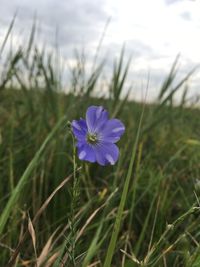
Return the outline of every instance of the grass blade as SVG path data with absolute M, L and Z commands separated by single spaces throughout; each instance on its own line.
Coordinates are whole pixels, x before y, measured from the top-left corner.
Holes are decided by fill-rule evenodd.
M 127 196 L 131 177 L 133 168 L 133 164 L 135 160 L 136 152 L 139 140 L 142 122 L 144 111 L 144 107 L 141 115 L 137 133 L 135 142 L 134 143 L 131 158 L 128 170 L 128 172 L 126 177 L 124 186 L 120 202 L 120 204 L 118 209 L 117 216 L 115 221 L 113 230 L 111 238 L 107 252 L 105 261 L 103 266 L 106 267 L 110 267 L 111 265 L 112 260 L 119 232 L 122 219 L 123 212 Z
M 11 22 L 5 37 L 0 49 L 0 58 L 3 51 L 9 36 L 11 32 L 14 25 L 17 13 L 15 13 L 13 18 Z
M 14 190 L 13 191 L 10 198 L 7 203 L 7 204 L 0 217 L 0 235 L 3 233 L 5 226 L 8 220 L 9 216 L 21 193 L 31 174 L 34 169 L 37 165 L 40 159 L 40 158 L 44 151 L 47 145 L 52 139 L 57 131 L 66 119 L 66 118 L 64 115 L 58 122 L 49 134 L 43 143 L 40 148 L 35 155 L 27 167 L 25 171 Z

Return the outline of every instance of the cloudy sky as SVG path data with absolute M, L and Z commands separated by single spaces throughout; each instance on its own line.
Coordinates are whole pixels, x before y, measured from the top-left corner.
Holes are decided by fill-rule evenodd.
M 73 62 L 74 58 L 73 50 L 76 48 L 80 51 L 84 48 L 86 56 L 89 62 L 91 62 L 105 27 L 107 20 L 111 19 L 106 30 L 100 54 L 100 59 L 106 56 L 107 62 L 104 72 L 109 79 L 114 58 L 119 57 L 121 48 L 125 43 L 126 51 L 126 60 L 132 55 L 132 62 L 128 79 L 127 85 L 133 84 L 132 95 L 134 98 L 139 99 L 143 96 L 149 73 L 150 79 L 148 96 L 149 100 L 155 99 L 164 78 L 168 72 L 177 54 L 180 53 L 181 57 L 179 63 L 179 78 L 183 77 L 194 67 L 199 65 L 200 61 L 200 0 L 120 0 L 36 0 L 32 1 L 26 0 L 0 0 L 1 5 L 0 14 L 0 42 L 2 42 L 10 22 L 15 12 L 17 11 L 17 18 L 13 34 L 13 38 L 15 45 L 23 41 L 29 32 L 33 19 L 35 13 L 37 16 L 42 34 L 41 42 L 44 42 L 50 46 L 54 46 L 56 37 L 56 28 L 57 30 L 57 38 L 63 60 L 67 62 Z M 199 94 L 200 72 L 196 72 L 190 81 L 190 95 Z

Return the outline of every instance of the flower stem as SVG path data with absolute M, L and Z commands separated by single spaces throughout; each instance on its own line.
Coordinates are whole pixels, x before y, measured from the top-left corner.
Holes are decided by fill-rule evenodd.
M 71 210 L 71 223 L 70 221 L 71 227 L 71 257 L 72 263 L 74 267 L 76 266 L 75 255 L 76 237 L 76 227 L 75 216 L 75 212 L 79 194 L 79 190 L 78 185 L 79 187 L 79 182 L 78 178 L 76 174 L 76 170 L 77 166 L 76 161 L 76 147 L 74 137 L 72 133 L 71 132 L 73 144 L 73 184 L 72 191 Z

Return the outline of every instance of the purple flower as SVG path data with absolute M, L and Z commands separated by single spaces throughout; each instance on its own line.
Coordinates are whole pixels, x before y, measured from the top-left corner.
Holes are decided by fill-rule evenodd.
M 91 106 L 87 109 L 86 116 L 86 120 L 82 119 L 72 121 L 72 130 L 75 137 L 77 141 L 78 155 L 79 159 L 91 162 L 96 162 L 103 166 L 109 164 L 114 165 L 118 159 L 119 155 L 119 148 L 114 144 L 118 141 L 125 130 L 123 123 L 117 119 L 109 119 L 107 111 L 101 106 Z

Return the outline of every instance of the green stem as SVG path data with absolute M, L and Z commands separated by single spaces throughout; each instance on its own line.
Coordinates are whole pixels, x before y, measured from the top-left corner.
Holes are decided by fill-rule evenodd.
M 78 189 L 78 178 L 76 174 L 76 166 L 77 168 L 76 159 L 76 147 L 74 137 L 72 133 L 71 132 L 73 144 L 73 184 L 72 193 L 71 212 L 71 255 L 72 263 L 74 267 L 76 266 L 75 255 L 76 237 L 76 228 L 75 215 L 75 211 L 78 199 L 79 190 Z

